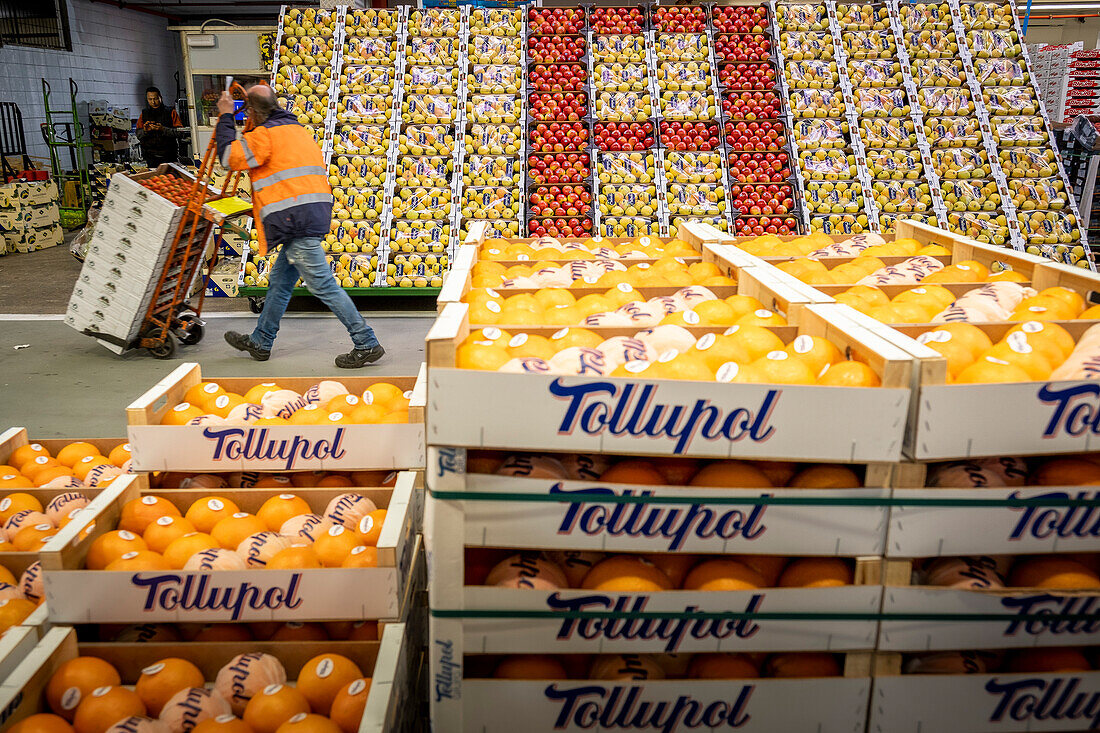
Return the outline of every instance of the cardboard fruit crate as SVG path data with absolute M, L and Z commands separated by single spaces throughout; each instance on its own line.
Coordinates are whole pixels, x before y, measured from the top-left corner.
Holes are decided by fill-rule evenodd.
M 782 385 L 702 383 L 683 381 L 499 373 L 455 368 L 456 350 L 471 332 L 466 304 L 449 304 L 426 337 L 429 368 L 428 443 L 448 446 L 616 453 L 638 455 L 685 455 L 716 458 L 737 457 L 786 460 L 862 462 L 898 460 L 908 409 L 912 361 L 902 350 L 864 329 L 834 319 L 832 308 L 815 307 L 796 332 L 828 338 L 843 351 L 866 360 L 882 381 L 880 389 Z M 595 329 L 601 336 L 633 335 L 638 329 Z M 688 425 L 679 424 L 680 414 L 691 417 Z M 644 429 L 634 424 L 657 421 Z
M 597 722 L 611 729 L 619 719 L 644 720 L 646 729 L 681 730 L 704 728 L 710 730 L 735 729 L 749 733 L 833 731 L 864 732 L 871 688 L 871 654 L 844 654 L 842 677 L 770 678 L 739 680 L 669 679 L 653 680 L 524 680 L 464 677 L 465 665 L 461 659 L 452 667 L 444 665 L 445 675 L 436 674 L 432 695 L 432 729 L 437 733 L 480 731 L 498 733 L 519 730 L 584 729 Z M 434 639 L 430 649 L 434 662 L 447 661 L 451 650 L 443 639 Z
M 890 620 L 884 618 L 880 625 L 877 649 L 885 651 L 920 651 L 966 649 L 998 649 L 1028 647 L 1079 646 L 1097 643 L 1100 624 L 1100 590 L 1056 590 L 1037 588 L 965 589 L 940 586 L 923 586 L 914 584 L 914 561 L 906 560 L 885 560 L 882 611 L 885 617 L 891 614 L 922 614 L 951 616 L 942 619 Z M 1084 619 L 1059 619 L 1057 615 L 1081 615 Z M 982 619 L 990 614 L 1001 618 Z M 967 615 L 976 616 L 974 620 L 962 618 Z
M 354 394 L 359 394 L 375 382 L 389 382 L 410 393 L 409 423 L 324 426 L 166 426 L 160 424 L 165 414 L 182 401 L 187 390 L 203 380 L 200 364 L 185 363 L 127 407 L 129 441 L 132 447 L 134 469 L 148 471 L 164 470 L 224 472 L 234 470 L 274 471 L 303 470 L 358 470 L 415 468 L 423 466 L 425 371 L 422 366 L 419 377 L 369 377 L 341 376 L 340 381 Z M 252 387 L 269 380 L 258 378 L 217 378 L 211 380 L 229 391 L 242 394 Z M 314 377 L 279 378 L 280 387 L 302 392 L 322 380 Z
M 144 474 L 117 480 L 88 506 L 89 515 L 66 526 L 42 552 L 47 604 L 52 623 L 115 623 L 342 620 L 347 618 L 402 620 L 416 590 L 410 580 L 419 576 L 414 566 L 418 528 L 414 518 L 414 473 L 402 472 L 394 488 L 351 488 L 388 510 L 378 542 L 378 567 L 357 569 L 330 568 L 291 570 L 120 572 L 84 569 L 84 558 L 96 537 L 116 529 L 123 505 L 144 495 L 156 495 L 173 502 L 183 513 L 195 501 L 215 493 L 208 490 L 151 490 Z M 234 501 L 242 511 L 255 513 L 264 501 L 280 492 L 267 489 L 223 489 L 215 494 Z M 345 489 L 296 489 L 294 493 L 305 499 L 315 511 L 323 512 L 326 504 Z
M 940 354 L 915 340 L 922 333 L 936 329 L 938 324 L 886 326 L 846 306 L 837 306 L 839 318 L 862 326 L 912 354 L 919 362 L 913 372 L 917 379 L 913 386 L 917 397 L 906 440 L 905 455 L 917 460 L 940 460 L 1003 455 L 1046 455 L 1087 452 L 1095 449 L 1096 436 L 1100 431 L 1100 385 L 1094 380 L 969 384 L 947 384 L 947 362 Z M 1014 323 L 975 324 L 995 343 L 1002 339 Z M 1091 321 L 1059 321 L 1075 340 L 1095 324 Z
M 107 661 L 117 669 L 124 685 L 134 685 L 146 667 L 168 657 L 178 657 L 192 662 L 205 674 L 209 686 L 219 669 L 239 654 L 254 652 L 268 653 L 278 657 L 285 667 L 289 679 L 295 679 L 304 664 L 317 655 L 328 653 L 344 655 L 356 663 L 371 683 L 359 733 L 381 733 L 400 729 L 408 723 L 407 717 L 412 710 L 415 692 L 408 683 L 408 645 L 403 623 L 387 626 L 379 642 L 227 642 L 172 644 L 79 644 L 74 629 L 62 627 L 51 630 L 6 679 L 0 691 L 0 725 L 9 726 L 37 713 L 51 711 L 45 699 L 46 687 L 51 677 L 63 663 L 78 656 L 97 656 Z
M 897 672 L 875 675 L 867 731 L 871 733 L 917 733 L 921 731 L 992 730 L 1014 733 L 1095 729 L 1099 722 L 1095 701 L 1100 698 L 1100 671 L 1055 673 L 901 674 Z
M 0 637 L 0 680 L 7 680 L 13 671 L 34 648 L 48 629 L 43 629 L 41 625 L 19 625 L 11 628 Z

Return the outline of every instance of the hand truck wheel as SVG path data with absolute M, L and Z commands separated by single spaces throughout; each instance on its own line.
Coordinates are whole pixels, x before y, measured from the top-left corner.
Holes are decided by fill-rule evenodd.
M 204 338 L 204 325 L 197 315 L 192 313 L 186 313 L 179 316 L 178 319 L 180 326 L 176 331 L 176 335 L 179 340 L 180 344 L 187 346 L 197 344 Z
M 264 297 L 249 296 L 248 303 L 250 311 L 255 314 L 261 313 L 263 309 L 265 300 Z
M 176 351 L 176 342 L 171 333 L 166 333 L 160 328 L 156 328 L 149 332 L 146 337 L 150 339 L 157 340 L 164 336 L 163 342 L 155 346 L 149 347 L 150 354 L 156 358 L 161 359 L 168 359 L 173 357 Z

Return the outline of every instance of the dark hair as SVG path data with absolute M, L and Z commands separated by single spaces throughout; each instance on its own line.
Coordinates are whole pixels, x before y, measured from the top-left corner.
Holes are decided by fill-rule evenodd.
M 158 87 L 153 86 L 149 86 L 146 90 L 146 94 L 147 94 L 151 92 L 155 92 L 158 96 L 162 96 L 161 92 Z

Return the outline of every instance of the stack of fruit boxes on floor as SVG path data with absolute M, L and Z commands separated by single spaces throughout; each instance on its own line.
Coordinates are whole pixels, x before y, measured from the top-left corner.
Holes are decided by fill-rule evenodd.
M 80 489 L 92 502 L 54 536 L 41 552 L 48 624 L 100 624 L 98 642 L 93 629 L 78 643 L 72 629 L 55 626 L 4 683 L 5 723 L 15 723 L 37 712 L 50 712 L 43 689 L 62 663 L 80 654 L 102 658 L 114 666 L 126 685 L 157 671 L 151 665 L 166 657 L 179 657 L 197 665 L 208 684 L 236 654 L 264 652 L 278 659 L 301 693 L 310 694 L 305 678 L 330 674 L 305 662 L 323 654 L 344 656 L 359 668 L 354 675 L 372 678 L 361 719 L 338 721 L 345 732 L 416 730 L 423 665 L 424 618 L 417 598 L 424 584 L 419 532 L 423 498 L 417 471 L 423 464 L 423 371 L 419 378 L 343 378 L 349 409 L 363 403 L 353 397 L 388 382 L 387 403 L 408 413 L 385 424 L 273 424 L 219 427 L 213 418 L 192 425 L 172 424 L 168 417 L 184 396 L 210 394 L 206 410 L 222 410 L 213 394 L 261 394 L 268 387 L 253 379 L 224 379 L 203 383 L 198 365 L 184 365 L 129 407 L 133 474 L 122 474 L 105 488 Z M 256 516 L 272 501 L 305 502 L 319 515 L 340 496 L 353 495 L 387 511 L 376 530 L 376 563 L 351 569 L 352 565 L 286 565 L 284 570 L 183 569 L 166 573 L 104 572 L 86 567 L 108 536 L 130 539 L 117 530 L 138 502 L 153 511 L 169 504 L 189 517 L 200 504 L 215 517 L 229 504 Z M 149 644 L 112 640 L 103 624 L 138 624 L 157 641 L 168 642 L 185 634 L 180 622 L 222 627 L 221 641 Z M 341 641 L 357 622 L 380 627 L 374 641 Z M 307 395 L 315 379 L 281 379 L 280 387 Z M 268 633 L 285 626 L 275 641 L 243 641 L 266 626 Z M 25 432 L 14 430 L 2 445 L 13 447 L 27 444 Z M 311 469 L 320 489 L 295 479 Z M 313 389 L 321 397 L 337 386 L 330 380 Z M 121 441 L 93 442 L 102 452 Z M 342 678 L 350 672 L 338 665 L 332 671 Z M 162 488 L 149 488 L 154 475 Z M 348 475 L 366 483 L 349 484 Z M 311 626 L 321 637 L 305 633 Z M 313 712 L 328 713 L 313 704 Z
M 823 501 L 888 496 L 908 407 L 911 358 L 860 328 L 839 326 L 828 309 L 812 310 L 796 333 L 827 338 L 869 362 L 885 387 L 869 389 L 726 384 L 719 387 L 659 379 L 512 373 L 487 373 L 468 367 L 467 335 L 494 339 L 494 329 L 478 329 L 465 303 L 449 303 L 429 335 L 428 505 L 432 680 L 429 688 L 434 730 L 506 730 L 577 726 L 635 715 L 639 705 L 667 705 L 649 724 L 683 724 L 682 716 L 714 726 L 752 721 L 751 730 L 795 729 L 795 718 L 846 730 L 862 730 L 867 711 L 886 524 L 886 506 L 760 506 L 762 496 L 798 498 L 801 489 L 722 489 L 716 480 L 666 479 L 651 487 L 635 474 L 606 475 L 606 467 L 624 456 L 641 456 L 660 467 L 729 457 L 849 463 L 824 469 L 861 474 L 863 488 L 814 491 Z M 853 572 L 843 587 L 774 589 L 774 576 L 750 590 L 678 590 L 581 584 L 585 563 L 598 563 L 605 553 L 644 553 L 662 568 L 733 551 L 750 564 L 769 562 L 768 556 L 813 555 L 838 559 Z M 734 686 L 688 671 L 686 654 L 698 653 L 696 665 L 735 663 L 721 652 L 749 652 L 754 665 L 768 652 L 829 652 L 820 656 L 775 656 L 765 666 L 780 678 L 787 663 L 824 663 L 806 679 L 761 679 Z M 763 262 L 693 239 L 707 259 L 738 280 Z M 867 615 L 856 620 L 807 621 L 759 618 L 752 614 L 807 612 Z M 661 422 L 671 413 L 686 415 L 693 410 L 715 411 L 703 433 Z M 568 584 L 545 574 L 547 558 L 562 561 L 572 577 Z M 570 672 L 548 673 L 532 655 L 550 655 Z M 875 424 L 828 424 L 853 409 Z M 534 679 L 524 681 L 503 670 L 534 664 Z M 479 448 L 529 451 L 542 455 L 509 457 Z M 500 321 L 500 332 L 539 331 Z M 601 336 L 628 335 L 625 329 L 591 328 Z M 592 683 L 583 653 L 611 655 L 593 660 Z M 793 695 L 803 701 L 797 709 L 782 702 Z M 707 517 L 707 529 L 692 529 L 699 517 Z M 491 379 L 493 400 L 484 400 Z M 797 331 L 780 329 L 789 341 Z

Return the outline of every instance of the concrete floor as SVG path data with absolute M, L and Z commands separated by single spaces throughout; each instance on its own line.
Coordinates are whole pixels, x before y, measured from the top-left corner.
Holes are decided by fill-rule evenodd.
M 331 314 L 311 298 L 296 299 L 283 324 L 270 361 L 260 363 L 230 348 L 223 340 L 225 330 L 251 332 L 256 320 L 243 299 L 208 299 L 205 304 L 206 336 L 199 345 L 179 348 L 173 360 L 160 361 L 139 350 L 120 357 L 65 325 L 61 319 L 81 265 L 63 245 L 39 252 L 0 257 L 0 429 L 25 425 L 33 438 L 93 438 L 125 436 L 125 407 L 183 361 L 200 362 L 204 376 L 227 377 L 331 376 L 344 371 L 335 367 L 332 359 L 352 346 L 344 328 Z M 431 301 L 386 297 L 358 303 L 388 352 L 380 362 L 355 373 L 374 376 L 415 375 L 424 356 L 424 338 L 435 316 Z

